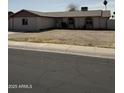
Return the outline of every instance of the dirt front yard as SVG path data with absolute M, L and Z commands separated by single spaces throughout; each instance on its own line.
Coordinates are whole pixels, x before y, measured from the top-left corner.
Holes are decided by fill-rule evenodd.
M 16 33 L 7 35 L 10 37 L 7 39 L 14 41 L 32 42 L 41 43 L 47 43 L 64 44 L 74 45 L 89 46 L 99 47 L 110 48 L 115 48 L 115 33 L 114 31 L 110 31 L 98 30 L 97 31 L 93 30 L 51 30 L 47 31 L 34 33 Z

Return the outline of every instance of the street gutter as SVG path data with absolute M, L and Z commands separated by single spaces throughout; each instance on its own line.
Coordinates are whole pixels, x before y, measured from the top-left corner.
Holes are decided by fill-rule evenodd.
M 37 43 L 25 42 L 21 42 L 9 41 L 8 43 L 8 47 L 11 48 L 16 49 L 29 50 L 36 51 L 51 52 L 57 53 L 68 54 L 76 55 L 85 56 L 97 57 L 104 58 L 115 59 L 115 49 L 103 48 L 94 47 L 80 46 L 71 45 L 59 44 L 43 43 Z

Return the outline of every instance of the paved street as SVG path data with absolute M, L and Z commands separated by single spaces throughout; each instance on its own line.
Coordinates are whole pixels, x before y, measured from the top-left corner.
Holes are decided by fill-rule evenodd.
M 8 61 L 9 67 L 9 85 L 32 85 L 32 89 L 31 87 L 25 88 L 18 88 L 20 87 L 14 88 L 9 88 L 9 93 L 114 93 L 115 91 L 115 64 L 114 59 L 109 59 L 92 57 L 80 56 L 64 54 L 52 53 L 44 52 L 32 51 L 26 50 L 12 49 L 9 48 L 9 63 Z

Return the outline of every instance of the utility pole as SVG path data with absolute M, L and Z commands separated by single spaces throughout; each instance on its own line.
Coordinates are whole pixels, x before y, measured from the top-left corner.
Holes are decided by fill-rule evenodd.
M 108 2 L 107 0 L 104 0 L 103 4 L 105 5 L 105 10 L 107 10 L 107 6 Z M 107 28 L 107 18 L 106 20 L 106 30 Z

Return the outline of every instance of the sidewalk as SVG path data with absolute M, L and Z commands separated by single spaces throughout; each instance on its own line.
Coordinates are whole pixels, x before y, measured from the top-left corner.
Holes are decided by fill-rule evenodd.
M 101 48 L 93 47 L 81 46 L 69 45 L 59 44 L 43 43 L 37 43 L 25 42 L 21 42 L 9 41 L 9 48 L 19 49 L 28 50 L 39 51 L 52 52 L 61 53 L 68 54 L 88 56 L 97 57 L 105 58 L 109 58 L 114 59 L 115 57 L 115 49 Z

